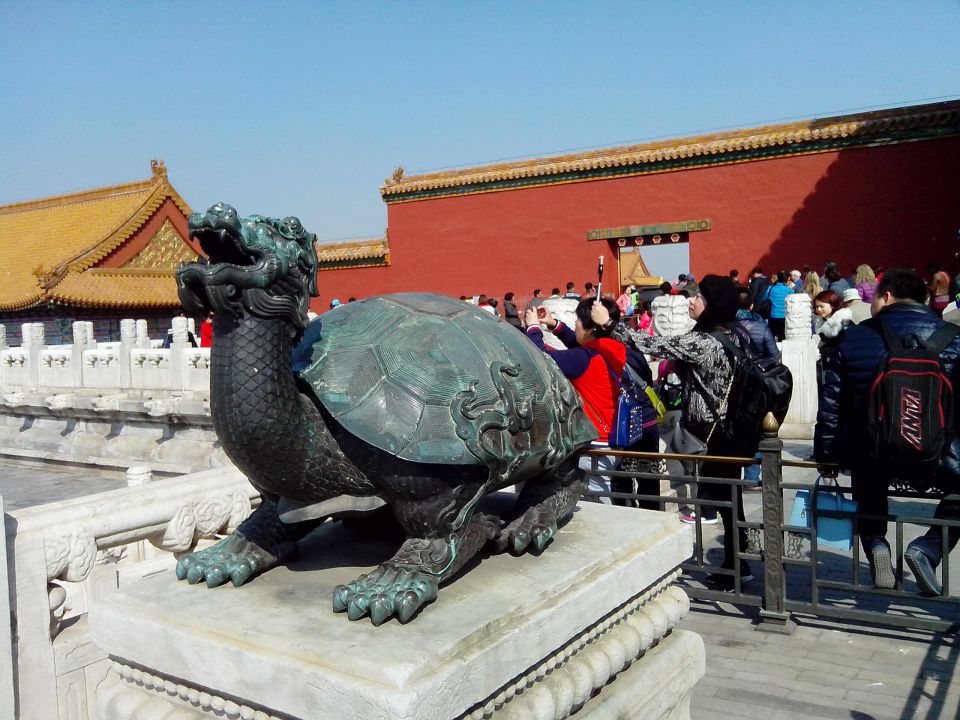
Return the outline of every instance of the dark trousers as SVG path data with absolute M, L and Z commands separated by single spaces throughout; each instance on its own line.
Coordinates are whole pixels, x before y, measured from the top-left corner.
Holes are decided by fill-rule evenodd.
M 851 474 L 852 479 L 853 497 L 857 501 L 859 514 L 885 516 L 889 513 L 887 491 L 892 478 L 880 466 L 868 462 L 852 469 Z M 863 519 L 858 522 L 862 546 L 868 553 L 871 540 L 876 537 L 884 537 L 887 532 L 887 519 Z M 960 520 L 960 494 L 947 494 L 942 497 L 934 513 L 935 519 L 952 520 Z M 941 546 L 942 530 L 938 527 L 930 527 L 924 537 L 930 539 L 924 546 L 938 549 L 940 554 L 931 558 L 939 562 L 943 550 Z M 952 550 L 960 540 L 960 528 L 948 528 L 948 549 Z
M 888 502 L 887 489 L 890 479 L 888 475 L 875 465 L 871 463 L 866 463 L 851 470 L 853 497 L 858 506 L 858 514 L 884 516 L 888 514 Z M 887 531 L 887 520 L 866 519 L 859 520 L 859 533 L 865 549 L 869 550 L 869 545 L 872 538 L 885 536 Z
M 783 341 L 785 336 L 785 318 L 769 318 L 767 322 L 770 330 L 778 341 Z
M 742 523 L 745 519 L 743 504 L 742 488 L 738 485 L 734 486 L 706 481 L 701 481 L 697 488 L 697 498 L 701 500 L 732 501 L 734 508 L 722 507 L 700 506 L 698 513 L 702 517 L 711 518 L 719 514 L 723 524 L 723 542 L 724 558 L 721 567 L 733 569 L 734 565 L 734 548 L 733 510 L 736 510 L 738 520 Z M 711 462 L 702 463 L 701 476 L 736 479 L 740 479 L 742 469 L 739 465 Z M 712 438 L 708 446 L 708 455 L 730 455 L 741 456 L 745 453 L 732 451 L 728 448 L 725 440 Z M 737 545 L 740 552 L 745 552 L 747 544 L 747 530 L 740 525 L 738 530 Z
M 636 478 L 611 478 L 611 490 L 617 492 L 656 495 L 660 495 L 660 483 L 659 478 Z M 659 452 L 659 429 L 656 426 L 644 429 L 644 434 L 640 441 L 629 448 L 630 451 L 655 453 Z M 657 461 L 643 459 L 625 458 L 618 469 L 627 471 L 651 473 L 656 471 Z M 655 510 L 661 510 L 659 503 L 651 500 L 636 500 L 632 501 L 613 497 L 612 504 Z

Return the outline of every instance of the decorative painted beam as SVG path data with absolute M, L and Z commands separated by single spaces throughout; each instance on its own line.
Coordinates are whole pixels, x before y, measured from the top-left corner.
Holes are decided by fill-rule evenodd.
M 675 233 L 705 231 L 711 229 L 711 221 L 707 219 L 693 220 L 642 226 L 632 226 L 591 230 L 587 232 L 587 240 L 604 240 L 653 235 L 669 235 Z

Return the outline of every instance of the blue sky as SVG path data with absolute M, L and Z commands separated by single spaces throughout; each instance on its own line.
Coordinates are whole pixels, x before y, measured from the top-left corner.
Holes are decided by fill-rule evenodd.
M 223 199 L 245 214 L 296 215 L 324 241 L 376 236 L 384 230 L 387 214 L 377 188 L 398 164 L 408 173 L 642 141 L 648 139 L 960 95 L 960 3 L 954 1 L 878 2 L 361 2 L 0 2 L 0 204 L 149 177 L 150 158 L 163 158 L 174 186 L 196 210 Z

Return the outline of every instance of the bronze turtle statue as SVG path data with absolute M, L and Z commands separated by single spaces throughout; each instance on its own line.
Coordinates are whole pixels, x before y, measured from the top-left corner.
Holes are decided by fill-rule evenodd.
M 575 454 L 597 436 L 572 387 L 553 362 L 512 326 L 473 306 L 442 295 L 410 293 L 379 296 L 337 307 L 308 324 L 308 296 L 317 294 L 315 237 L 294 218 L 240 217 L 230 205 L 219 204 L 189 218 L 190 235 L 198 241 L 209 260 L 181 266 L 176 275 L 181 302 L 189 312 L 214 312 L 214 341 L 211 353 L 211 411 L 216 432 L 228 456 L 262 494 L 262 503 L 234 534 L 206 549 L 179 559 L 177 577 L 214 586 L 230 581 L 237 586 L 290 557 L 299 540 L 328 518 L 389 507 L 408 536 L 396 554 L 370 573 L 334 590 L 333 609 L 356 620 L 368 614 L 376 625 L 394 616 L 406 623 L 486 543 L 518 553 L 543 549 L 574 509 L 585 484 Z M 476 510 L 484 495 L 523 482 L 512 516 L 501 519 Z

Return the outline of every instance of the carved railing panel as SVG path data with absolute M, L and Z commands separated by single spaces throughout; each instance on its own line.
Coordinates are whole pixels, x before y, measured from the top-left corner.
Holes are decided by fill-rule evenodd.
M 74 661 L 69 668 L 58 666 L 57 658 L 69 657 L 74 649 L 85 646 L 90 666 L 105 662 L 105 656 L 90 645 L 83 626 L 71 623 L 70 632 L 62 632 L 68 619 L 80 617 L 97 598 L 121 585 L 121 578 L 133 582 L 154 569 L 173 565 L 173 552 L 188 551 L 201 541 L 231 532 L 248 516 L 259 495 L 235 468 L 222 468 L 152 483 L 141 468 L 134 472 L 135 486 L 97 495 L 15 511 L 6 516 L 7 563 L 13 581 L 8 594 L 18 639 L 16 657 L 20 718 L 67 718 L 58 706 L 58 696 L 66 685 L 83 680 Z

